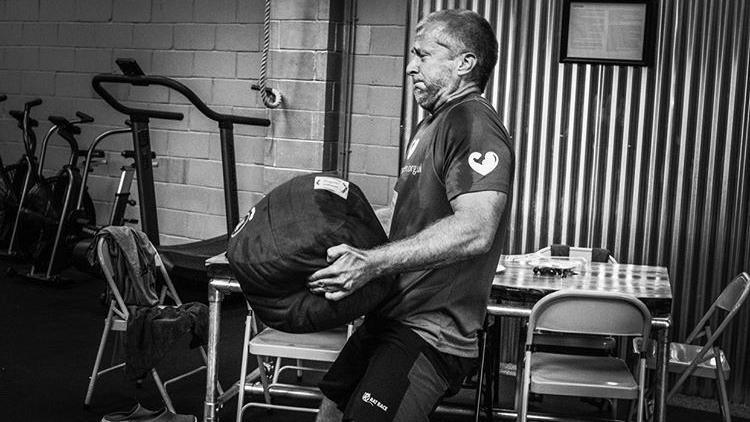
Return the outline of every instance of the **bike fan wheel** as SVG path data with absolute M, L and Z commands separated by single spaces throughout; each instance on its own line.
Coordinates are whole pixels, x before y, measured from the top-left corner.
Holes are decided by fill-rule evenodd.
M 56 273 L 71 264 L 72 250 L 75 236 L 80 229 L 66 219 L 75 205 L 80 179 L 77 172 L 73 182 L 75 187 L 71 193 L 68 210 L 63 210 L 66 191 L 68 184 L 68 176 L 64 173 L 54 177 L 42 180 L 29 190 L 21 212 L 21 220 L 19 226 L 19 251 L 32 260 L 39 270 L 46 270 L 52 256 L 59 223 L 62 217 L 64 222 L 52 269 L 52 273 Z M 84 212 L 90 215 L 91 220 L 95 220 L 93 203 L 86 193 L 84 197 Z
M 2 168 L 0 176 L 0 243 L 6 245 L 10 240 L 13 225 L 15 221 L 24 180 L 26 174 L 27 164 L 23 159 L 21 162 Z

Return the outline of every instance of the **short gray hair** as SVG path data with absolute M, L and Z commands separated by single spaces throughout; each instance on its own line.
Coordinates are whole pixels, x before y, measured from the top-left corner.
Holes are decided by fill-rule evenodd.
M 470 10 L 460 9 L 449 9 L 433 12 L 423 18 L 416 27 L 416 31 L 420 32 L 426 26 L 430 24 L 439 24 L 443 42 L 452 48 L 453 52 L 457 54 L 467 49 L 477 57 L 477 63 L 469 76 L 469 80 L 476 82 L 483 91 L 489 79 L 498 57 L 498 44 L 493 30 L 488 21 L 478 14 Z

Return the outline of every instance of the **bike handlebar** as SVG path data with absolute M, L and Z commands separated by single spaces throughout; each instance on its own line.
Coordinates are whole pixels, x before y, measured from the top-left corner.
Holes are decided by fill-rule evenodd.
M 76 111 L 76 116 L 80 119 L 77 123 L 90 123 L 94 122 L 95 119 L 91 116 L 87 114 L 80 111 Z
M 58 131 L 62 130 L 66 130 L 75 135 L 81 134 L 81 129 L 70 122 L 65 118 L 61 116 L 49 115 L 48 120 L 54 125 L 58 127 Z
M 248 117 L 218 113 L 209 107 L 189 88 L 176 80 L 162 76 L 134 75 L 99 74 L 93 77 L 92 84 L 95 91 L 111 106 L 122 113 L 132 116 L 136 115 L 171 120 L 182 120 L 182 113 L 134 108 L 125 105 L 116 99 L 103 87 L 101 83 L 112 83 L 127 84 L 135 86 L 145 86 L 156 85 L 163 86 L 176 91 L 184 96 L 203 114 L 210 119 L 222 123 L 231 123 L 260 126 L 270 126 L 270 120 L 263 118 Z
M 36 98 L 25 103 L 24 106 L 24 111 L 30 110 L 31 108 L 42 104 L 42 99 L 38 98 Z
M 94 122 L 94 118 L 82 112 L 78 111 L 77 110 L 76 115 L 80 120 L 69 121 L 65 118 L 61 116 L 57 116 L 53 115 L 49 116 L 49 121 L 51 122 L 61 130 L 65 130 L 75 135 L 80 134 L 82 130 L 76 125 Z

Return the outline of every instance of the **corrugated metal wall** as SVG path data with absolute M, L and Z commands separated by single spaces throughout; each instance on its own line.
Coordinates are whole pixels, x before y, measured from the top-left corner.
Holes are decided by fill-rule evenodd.
M 748 73 L 750 50 L 750 2 L 733 0 L 660 0 L 659 4 L 655 62 L 650 68 L 558 63 L 561 0 L 412 1 L 412 26 L 427 12 L 444 8 L 471 8 L 486 17 L 496 29 L 500 47 L 499 64 L 485 94 L 496 107 L 514 138 L 517 163 L 508 253 L 526 253 L 552 243 L 607 247 L 622 262 L 668 266 L 673 283 L 675 327 L 672 338 L 682 340 L 732 276 L 740 271 L 750 271 L 750 80 Z M 750 404 L 750 312 L 745 308 L 722 341 L 730 357 L 733 371 L 731 381 L 733 402 Z M 409 93 L 405 99 L 405 136 L 422 116 Z

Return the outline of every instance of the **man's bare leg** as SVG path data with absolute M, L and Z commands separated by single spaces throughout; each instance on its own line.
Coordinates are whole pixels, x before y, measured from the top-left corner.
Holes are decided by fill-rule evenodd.
M 316 418 L 315 422 L 341 422 L 343 414 L 337 407 L 336 403 L 325 397 L 323 399 L 319 407 L 319 411 Z

